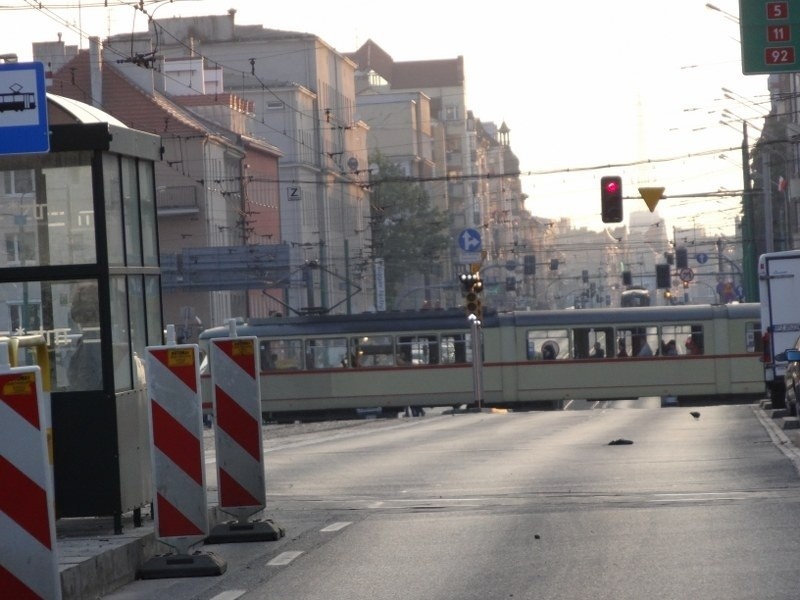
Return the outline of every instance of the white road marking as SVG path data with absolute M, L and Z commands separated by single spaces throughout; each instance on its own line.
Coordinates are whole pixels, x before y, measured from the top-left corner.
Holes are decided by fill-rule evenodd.
M 283 552 L 268 562 L 266 566 L 284 566 L 289 564 L 298 557 L 304 553 L 301 551 L 286 551 L 288 552 Z
M 235 600 L 245 594 L 247 590 L 229 590 L 216 595 L 210 600 Z
M 352 522 L 336 522 L 320 530 L 322 532 L 333 532 L 338 531 L 352 524 Z

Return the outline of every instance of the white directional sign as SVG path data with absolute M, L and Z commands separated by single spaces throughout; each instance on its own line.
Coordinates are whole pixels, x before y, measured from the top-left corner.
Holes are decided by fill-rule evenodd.
M 49 133 L 47 117 L 47 104 L 45 86 L 44 67 L 42 63 L 0 63 L 0 155 L 38 153 L 49 151 Z

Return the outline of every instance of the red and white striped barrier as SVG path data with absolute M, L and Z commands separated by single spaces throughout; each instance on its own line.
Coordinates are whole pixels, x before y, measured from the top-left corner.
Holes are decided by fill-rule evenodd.
M 156 535 L 163 543 L 176 549 L 177 555 L 156 556 L 146 561 L 139 571 L 141 579 L 221 575 L 227 568 L 226 562 L 210 554 L 188 553 L 191 547 L 203 541 L 208 534 L 209 524 L 206 486 L 200 382 L 199 349 L 197 345 L 176 345 L 174 324 L 167 327 L 167 346 L 148 347 L 146 353 L 146 373 L 150 405 L 150 424 L 156 522 Z
M 206 543 L 277 540 L 284 535 L 284 531 L 269 520 L 250 522 L 246 519 L 266 506 L 265 474 L 263 448 L 258 341 L 256 337 L 236 337 L 235 324 L 231 323 L 231 338 L 211 339 L 210 360 L 214 408 L 217 469 L 220 509 L 238 518 L 236 523 L 223 523 L 215 527 Z
M 183 553 L 206 537 L 209 528 L 204 456 L 202 415 L 199 379 L 199 351 L 197 345 L 178 345 L 148 347 L 146 354 L 147 381 L 149 397 L 155 509 L 156 513 L 156 535 L 161 541 Z
M 265 507 L 266 497 L 264 468 L 258 354 L 258 340 L 254 337 L 213 339 L 210 348 L 210 359 L 214 405 L 216 452 L 220 508 L 242 520 Z
M 7 344 L 0 344 L 0 597 L 21 600 L 34 599 L 61 600 L 61 588 L 56 549 L 53 483 L 46 436 L 47 415 L 39 367 L 9 368 Z

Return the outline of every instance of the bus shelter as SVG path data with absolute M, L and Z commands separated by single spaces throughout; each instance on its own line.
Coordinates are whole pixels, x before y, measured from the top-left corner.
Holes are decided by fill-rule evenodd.
M 86 104 L 47 94 L 50 143 L 48 153 L 0 155 L 0 335 L 4 336 L 41 334 L 46 341 L 51 401 L 52 446 L 57 518 L 113 515 L 117 532 L 122 530 L 122 514 L 131 511 L 138 522 L 141 507 L 152 499 L 146 393 L 143 361 L 146 346 L 162 343 L 162 318 L 157 237 L 154 162 L 160 159 L 161 137 L 128 128 L 116 119 Z

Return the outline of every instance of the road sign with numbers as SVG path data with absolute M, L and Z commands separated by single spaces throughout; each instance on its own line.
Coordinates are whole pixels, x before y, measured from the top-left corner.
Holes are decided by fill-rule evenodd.
M 786 0 L 739 0 L 740 12 L 739 18 L 741 33 L 742 71 L 745 75 L 800 71 L 798 61 L 800 57 L 800 7 L 797 3 Z

